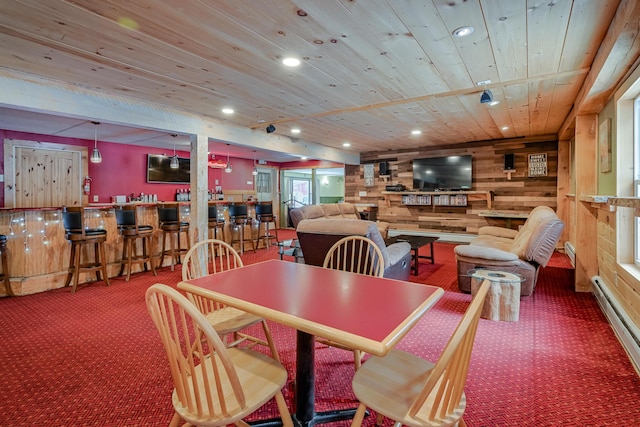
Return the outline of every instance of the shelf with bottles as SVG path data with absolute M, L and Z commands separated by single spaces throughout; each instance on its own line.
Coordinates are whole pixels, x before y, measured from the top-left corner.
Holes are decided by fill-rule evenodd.
M 190 189 L 176 189 L 175 201 L 180 202 L 191 201 L 191 193 Z M 222 192 L 221 188 L 214 190 L 208 190 L 207 201 L 220 201 L 224 200 L 224 195 Z

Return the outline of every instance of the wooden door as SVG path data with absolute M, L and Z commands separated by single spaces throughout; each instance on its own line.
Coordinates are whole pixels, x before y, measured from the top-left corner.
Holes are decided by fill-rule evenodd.
M 86 147 L 80 147 L 60 146 L 61 150 L 53 144 L 39 143 L 32 141 L 11 141 L 8 145 L 5 139 L 5 206 L 19 208 L 44 207 L 78 206 L 83 204 L 82 181 L 86 167 L 83 160 L 83 149 L 86 158 Z

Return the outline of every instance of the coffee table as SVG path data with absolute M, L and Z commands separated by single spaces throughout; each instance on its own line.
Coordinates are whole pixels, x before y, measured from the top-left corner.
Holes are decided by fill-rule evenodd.
M 419 263 L 419 259 L 429 259 L 433 265 L 435 263 L 434 256 L 434 248 L 433 243 L 439 239 L 438 237 L 428 236 L 410 235 L 403 234 L 385 239 L 385 244 L 389 245 L 398 242 L 408 242 L 411 246 L 412 252 L 413 270 L 414 276 L 418 276 Z M 428 244 L 430 245 L 430 255 L 418 255 L 418 249 Z
M 282 260 L 284 255 L 290 256 L 294 257 L 295 262 L 300 262 L 304 263 L 304 258 L 298 239 L 291 239 L 278 242 L 278 249 L 279 259 Z

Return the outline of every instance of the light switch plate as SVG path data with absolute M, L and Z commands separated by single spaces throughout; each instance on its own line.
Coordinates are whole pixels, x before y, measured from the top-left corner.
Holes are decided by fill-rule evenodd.
M 93 198 L 93 202 L 97 202 L 99 201 L 99 197 L 98 195 L 94 195 Z

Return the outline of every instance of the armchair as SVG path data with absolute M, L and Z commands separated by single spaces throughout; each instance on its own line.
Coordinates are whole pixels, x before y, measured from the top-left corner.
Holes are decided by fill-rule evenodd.
M 471 279 L 468 275 L 468 271 L 475 268 L 485 268 L 509 272 L 522 275 L 524 279 L 521 285 L 521 296 L 527 296 L 532 294 L 535 288 L 539 268 L 546 266 L 560 238 L 564 225 L 552 209 L 546 206 L 540 206 L 533 209 L 525 223 L 520 230 L 514 230 L 498 227 L 481 227 L 478 236 L 471 241 L 469 245 L 460 245 L 455 248 L 458 276 L 458 287 L 462 292 L 471 292 Z
M 322 266 L 326 255 L 334 243 L 347 236 L 357 235 L 366 237 L 372 240 L 382 252 L 384 263 L 384 272 L 383 277 L 401 280 L 408 280 L 411 266 L 411 245 L 406 242 L 399 242 L 387 246 L 375 222 L 364 220 L 363 219 L 302 219 L 297 226 L 297 235 L 304 258 L 306 264 Z

